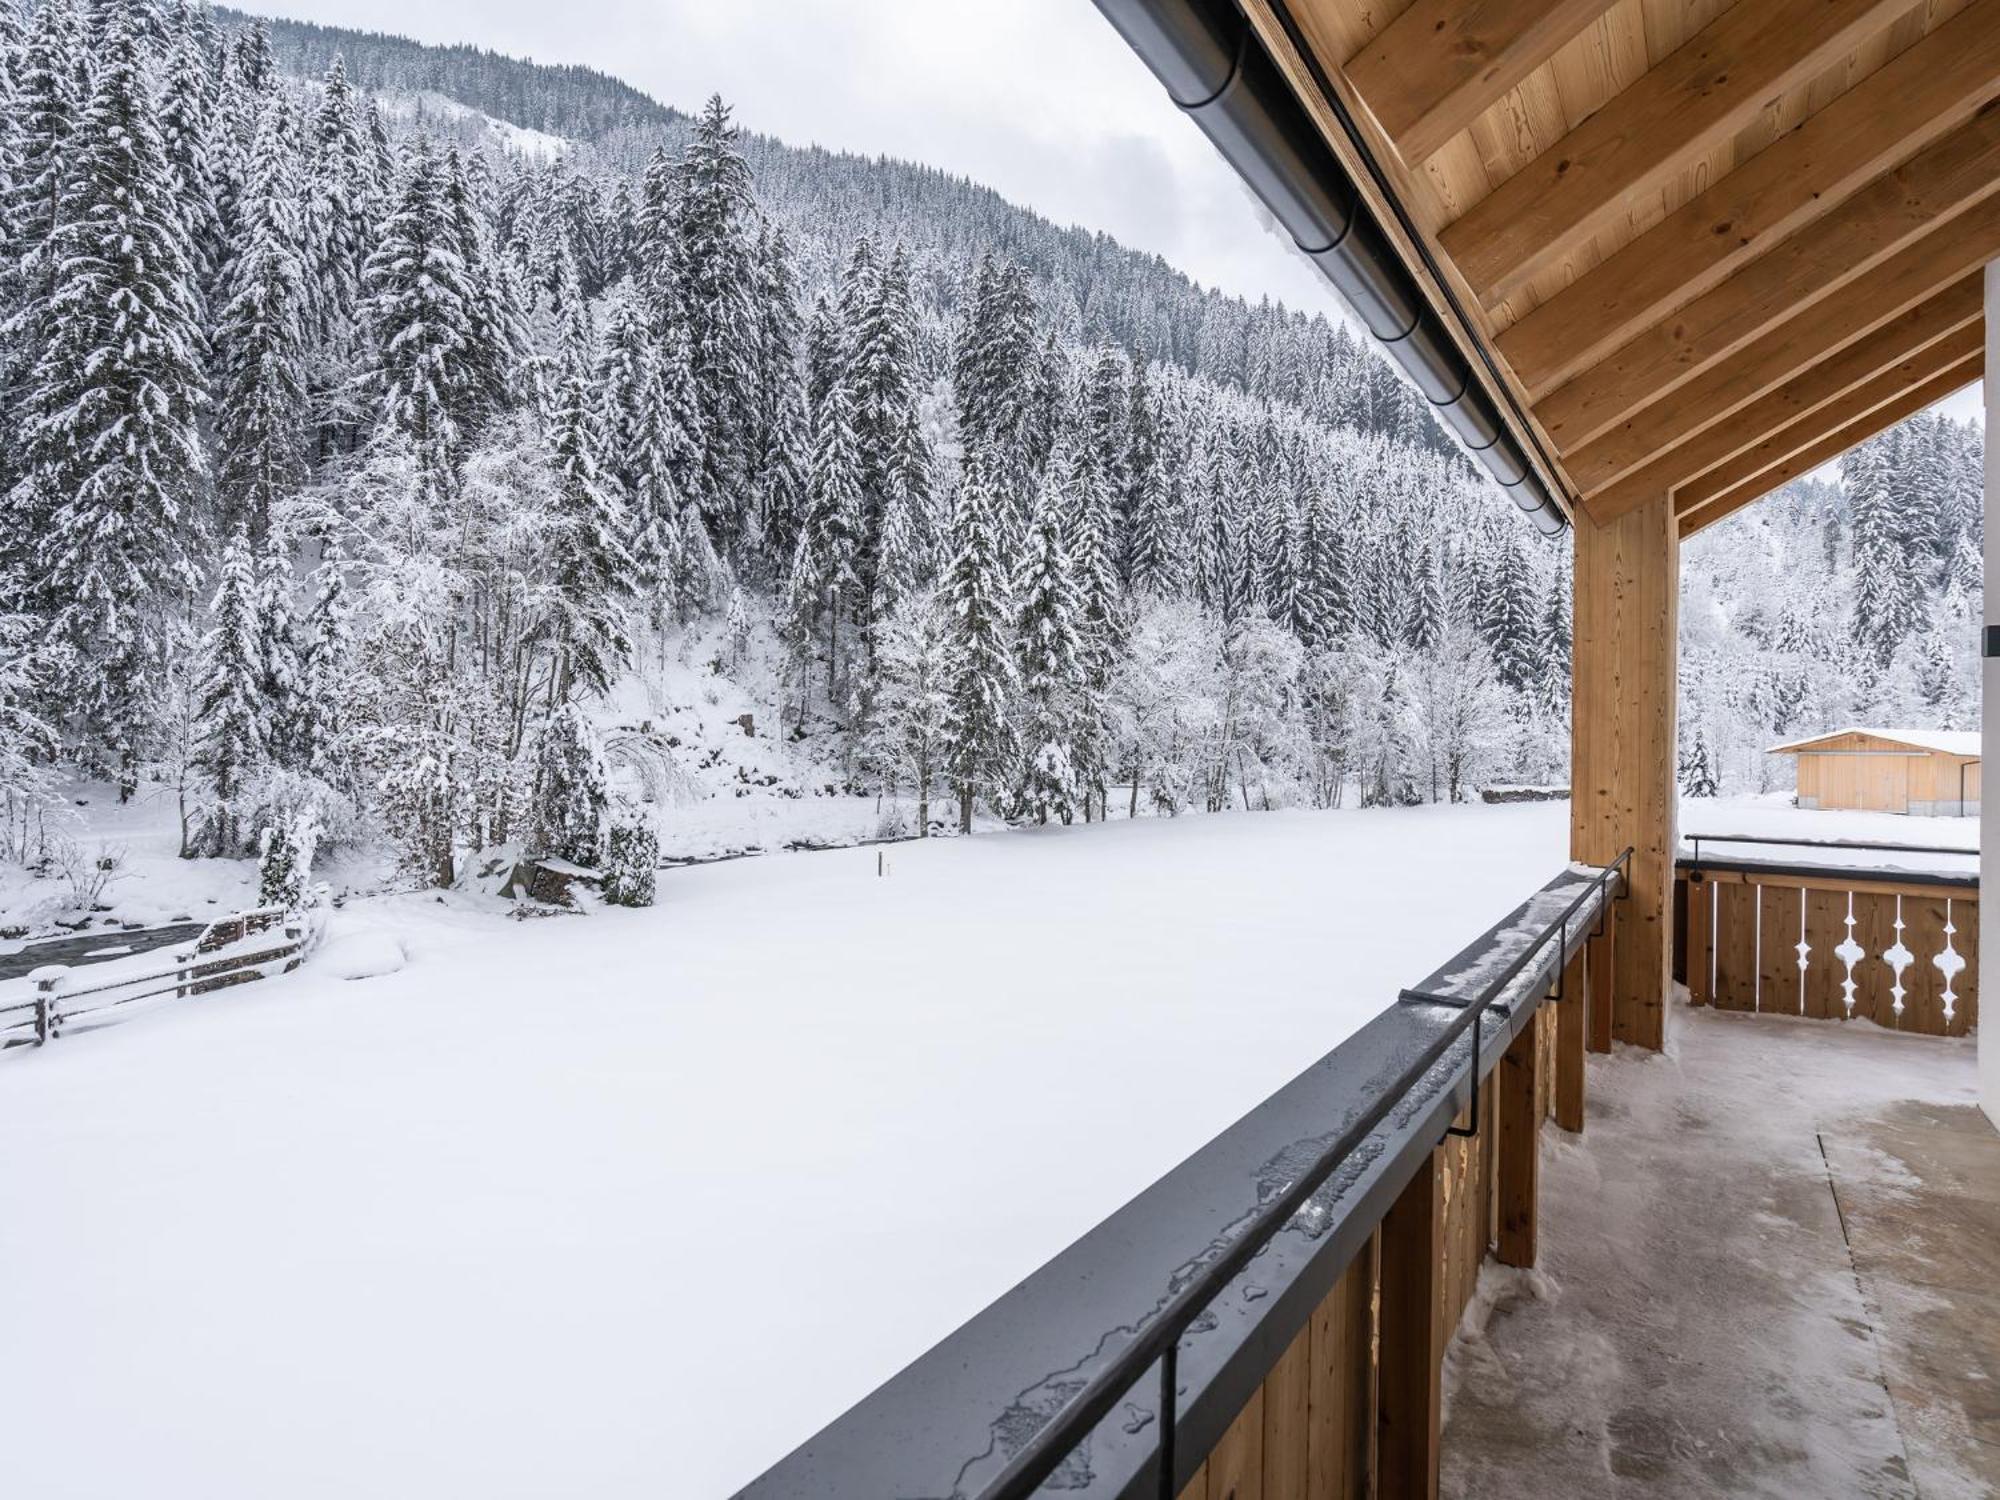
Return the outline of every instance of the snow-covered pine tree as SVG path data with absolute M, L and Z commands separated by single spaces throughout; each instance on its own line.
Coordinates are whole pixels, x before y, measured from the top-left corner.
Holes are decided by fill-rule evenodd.
M 1711 798 L 1718 795 L 1718 782 L 1712 754 L 1703 728 L 1696 722 L 1685 741 L 1678 769 L 1678 781 L 1681 795 L 1692 798 Z
M 1064 538 L 1070 495 L 1064 492 L 1069 475 L 1052 462 L 1037 497 L 1014 586 L 1016 604 L 1015 639 L 1020 683 L 1015 709 L 1023 753 L 1019 806 L 1039 823 L 1047 823 L 1052 813 L 1068 824 L 1073 818 L 1079 796 L 1076 762 L 1080 701 L 1087 688 L 1081 637 L 1083 605 Z
M 836 695 L 840 679 L 840 625 L 843 614 L 852 611 L 862 596 L 856 563 L 861 543 L 860 522 L 862 500 L 847 381 L 838 381 L 819 407 L 799 538 L 786 586 L 786 631 L 803 666 L 813 655 L 813 644 L 823 628 L 827 647 L 827 679 L 829 699 Z
M 6 111 L 0 125 L 0 263 L 0 415 L 17 433 L 36 416 L 33 378 L 37 357 L 51 339 L 58 262 L 51 244 L 60 214 L 69 144 L 83 105 L 83 48 L 73 0 L 46 0 L 35 8 L 8 73 Z M 21 483 L 25 475 L 18 442 L 0 445 L 0 494 L 6 495 L 8 524 L 0 533 L 0 586 L 20 602 L 32 600 L 31 576 L 38 570 L 32 544 L 42 535 L 49 517 L 39 507 L 50 498 Z
M 226 276 L 231 251 L 224 239 L 211 153 L 216 124 L 218 79 L 206 12 L 190 0 L 174 0 L 167 17 L 170 40 L 160 90 L 159 124 L 175 196 L 186 217 L 191 262 L 198 290 L 198 306 L 206 324 L 227 299 Z
M 1878 669 L 1887 665 L 1902 642 L 1918 628 L 1922 612 L 1921 582 L 1911 560 L 1898 499 L 1898 433 L 1894 429 L 1851 450 L 1841 461 L 1841 481 L 1853 519 L 1854 591 L 1853 635 Z
M 551 540 L 554 557 L 552 601 L 555 668 L 552 690 L 558 703 L 581 691 L 605 694 L 631 654 L 624 607 L 634 569 L 622 539 L 626 525 L 617 497 L 601 473 L 601 439 L 593 381 L 597 358 L 586 309 L 580 296 L 573 297 L 560 360 L 553 415 L 548 440 L 556 475 Z
M 35 622 L 28 616 L 0 614 L 0 856 L 26 863 L 41 838 L 47 813 L 56 804 L 59 793 L 53 762 L 59 744 L 53 729 L 33 708 L 39 692 L 36 680 L 40 665 L 34 649 Z
M 597 869 L 602 861 L 609 801 L 608 777 L 598 736 L 580 707 L 573 703 L 560 706 L 545 723 L 536 744 L 529 854 L 537 858 L 563 860 L 587 869 Z
M 923 440 L 915 386 L 914 314 L 911 307 L 907 253 L 898 245 L 887 265 L 877 269 L 865 238 L 856 252 L 843 293 L 843 316 L 847 321 L 845 386 L 850 395 L 861 504 L 856 571 L 866 604 L 874 599 L 881 562 L 885 516 L 893 503 L 904 507 L 903 525 L 915 526 L 917 515 L 927 508 L 930 484 L 929 456 Z
M 757 402 L 750 457 L 755 517 L 764 555 L 773 572 L 783 568 L 795 551 L 806 483 L 800 456 L 805 452 L 808 429 L 805 387 L 800 365 L 801 331 L 788 237 L 783 229 L 764 226 L 759 231 L 756 253 Z
M 224 549 L 209 629 L 202 645 L 203 672 L 198 697 L 198 761 L 210 798 L 194 848 L 201 854 L 231 856 L 240 852 L 244 842 L 240 800 L 248 779 L 268 754 L 271 728 L 263 695 L 266 666 L 258 607 L 259 589 L 253 550 L 245 527 L 237 526 Z
M 1130 364 L 1122 350 L 1108 344 L 1099 347 L 1090 367 L 1083 394 L 1083 432 L 1078 458 L 1095 469 L 1106 497 L 1111 524 L 1107 538 L 1116 542 L 1111 560 L 1122 578 L 1122 538 L 1129 534 L 1132 519 L 1130 467 L 1132 384 Z
M 338 550 L 330 540 L 323 547 L 318 566 L 313 601 L 301 623 L 294 753 L 299 768 L 338 789 L 348 790 L 350 779 L 346 734 L 352 646 L 344 574 Z
M 1006 466 L 979 447 L 969 451 L 948 535 L 952 556 L 943 580 L 944 597 L 953 625 L 947 772 L 958 796 L 960 832 L 970 833 L 975 800 L 982 792 L 992 796 L 1008 785 L 1017 750 L 1008 711 L 1017 680 L 1008 632 L 1011 611 L 997 519 L 998 493 L 993 474 Z
M 990 253 L 982 257 L 975 275 L 971 300 L 957 350 L 955 387 L 962 436 L 968 450 L 978 448 L 984 456 L 996 523 L 1007 535 L 1018 535 L 1032 497 L 1031 409 L 1038 371 L 1034 304 L 1021 269 L 1011 262 L 997 262 Z
M 363 424 L 353 396 L 353 383 L 360 370 L 363 350 L 362 317 L 367 267 L 384 185 L 376 180 L 374 163 L 343 60 L 336 56 L 326 75 L 319 105 L 313 116 L 311 146 L 305 188 L 309 276 L 315 290 L 316 325 L 312 331 L 313 358 L 309 378 L 317 455 L 322 458 L 353 450 Z
M 419 136 L 406 153 L 393 205 L 367 264 L 365 318 L 372 339 L 366 381 L 381 422 L 406 441 L 423 485 L 434 494 L 448 494 L 455 485 L 464 447 L 460 417 L 472 403 L 479 377 L 472 367 L 470 290 L 466 284 L 467 270 L 448 211 L 442 164 L 429 140 Z
M 126 793 L 146 726 L 147 701 L 182 638 L 202 542 L 200 502 L 208 473 L 198 422 L 205 400 L 186 226 L 157 130 L 144 19 L 133 6 L 105 5 L 93 13 L 93 69 L 90 97 L 68 141 L 60 215 L 48 252 L 53 272 L 50 311 L 32 374 L 24 439 L 29 500 L 14 513 L 46 519 L 40 539 L 41 597 L 61 652 L 58 691 L 84 741 L 117 762 Z
M 755 308 L 758 273 L 751 234 L 755 213 L 749 169 L 738 147 L 739 132 L 719 94 L 710 97 L 690 132 L 677 177 L 672 266 L 680 323 L 686 335 L 698 415 L 695 437 L 703 466 L 695 497 L 732 560 L 746 528 L 750 434 L 759 357 Z
M 313 294 L 308 286 L 297 168 L 300 152 L 288 99 L 273 91 L 262 110 L 239 211 L 239 241 L 232 256 L 216 340 L 218 383 L 217 435 L 222 462 L 219 478 L 225 527 L 245 524 L 255 544 L 269 533 L 272 508 L 302 484 L 308 463 L 308 322 Z
M 303 668 L 300 658 L 299 627 L 293 604 L 294 580 L 290 549 L 283 538 L 273 535 L 267 540 L 257 561 L 257 592 L 255 604 L 261 677 L 258 684 L 267 735 L 266 748 L 271 757 L 284 765 L 301 765 Z

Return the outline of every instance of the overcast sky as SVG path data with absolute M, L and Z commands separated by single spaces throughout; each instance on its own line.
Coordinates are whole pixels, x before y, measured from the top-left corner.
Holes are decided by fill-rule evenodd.
M 446 42 L 467 42 L 540 61 L 585 64 L 617 76 L 668 104 L 689 110 L 720 91 L 745 127 L 786 141 L 907 158 L 963 174 L 1057 221 L 1108 232 L 1127 245 L 1156 253 L 1205 284 L 1253 299 L 1267 293 L 1294 306 L 1345 316 L 1341 304 L 1087 0 L 470 0 L 245 0 L 246 8 Z M 1949 403 L 1956 417 L 1979 414 L 1977 387 Z
M 963 174 L 1056 220 L 1110 233 L 1128 245 L 1157 253 L 1204 283 L 1252 298 L 1265 294 L 1338 316 L 1340 300 L 1295 252 L 1088 0 L 558 0 L 251 0 L 250 9 L 407 35 L 431 42 L 469 42 L 541 61 L 586 64 L 617 76 L 668 104 L 690 111 L 719 90 L 741 124 L 785 141 L 908 158 Z

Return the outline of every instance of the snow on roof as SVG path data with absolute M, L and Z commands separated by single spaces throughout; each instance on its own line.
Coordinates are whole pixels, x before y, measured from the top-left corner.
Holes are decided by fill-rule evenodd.
M 1981 756 L 1981 732 L 1925 729 L 1891 729 L 1851 726 L 1771 747 L 1767 754 L 1792 753 L 1817 747 L 1828 740 L 1850 735 L 1861 735 L 1949 755 L 1976 758 Z

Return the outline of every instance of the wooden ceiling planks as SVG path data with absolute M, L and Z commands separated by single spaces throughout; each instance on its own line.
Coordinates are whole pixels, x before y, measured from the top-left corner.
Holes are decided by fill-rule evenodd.
M 1535 401 L 1584 371 L 1634 335 L 1673 313 L 1876 177 L 1950 131 L 2000 94 L 2000 33 L 1980 12 L 1963 13 L 1797 122 L 1759 153 L 1500 334 L 1496 342 Z
M 1348 76 L 1405 162 L 1421 162 L 1435 154 L 1617 0 L 1417 0 L 1347 62 Z
M 1632 202 L 1660 192 L 1695 159 L 1721 153 L 1774 97 L 1813 80 L 1908 8 L 1908 0 L 1759 0 L 1727 10 L 1515 172 L 1441 233 L 1440 240 L 1488 307 L 1504 299 L 1565 250 L 1628 217 Z
M 1654 486 L 1700 498 L 1703 518 L 1743 502 L 1744 487 L 1781 483 L 1806 456 L 1903 404 L 1896 391 L 1929 391 L 1959 372 L 1977 315 L 1976 265 L 2000 252 L 2000 122 L 1979 115 L 2000 100 L 2000 0 L 1243 0 L 1253 17 L 1287 9 L 1361 127 L 1364 140 L 1517 399 L 1534 403 L 1529 424 L 1556 448 L 1555 469 L 1594 513 L 1615 516 Z
M 1957 217 L 2000 193 L 2000 109 L 1979 115 L 1907 163 L 1877 178 L 1813 223 L 1810 232 L 1790 236 L 1698 298 L 1650 327 L 1536 406 L 1544 425 L 1564 452 L 1573 451 L 1643 406 L 1670 397 L 1673 390 L 1801 310 L 1829 299 L 1901 251 L 1940 233 Z

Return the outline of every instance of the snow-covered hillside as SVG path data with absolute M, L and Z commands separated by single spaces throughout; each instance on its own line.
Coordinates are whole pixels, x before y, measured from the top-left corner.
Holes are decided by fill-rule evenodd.
M 509 924 L 474 897 L 405 895 L 349 903 L 308 969 L 0 1061 L 0 1259 L 17 1285 L 0 1371 L 5 1427 L 35 1436 L 9 1449 L 9 1490 L 43 1500 L 197 1491 L 210 1500 L 335 1497 L 722 1495 L 731 1492 L 1294 1075 L 1562 866 L 1567 810 L 1546 805 L 1199 818 L 998 834 L 876 851 L 784 856 L 664 873 L 656 908 Z M 1449 841 L 1450 889 L 1435 888 L 1434 850 Z

